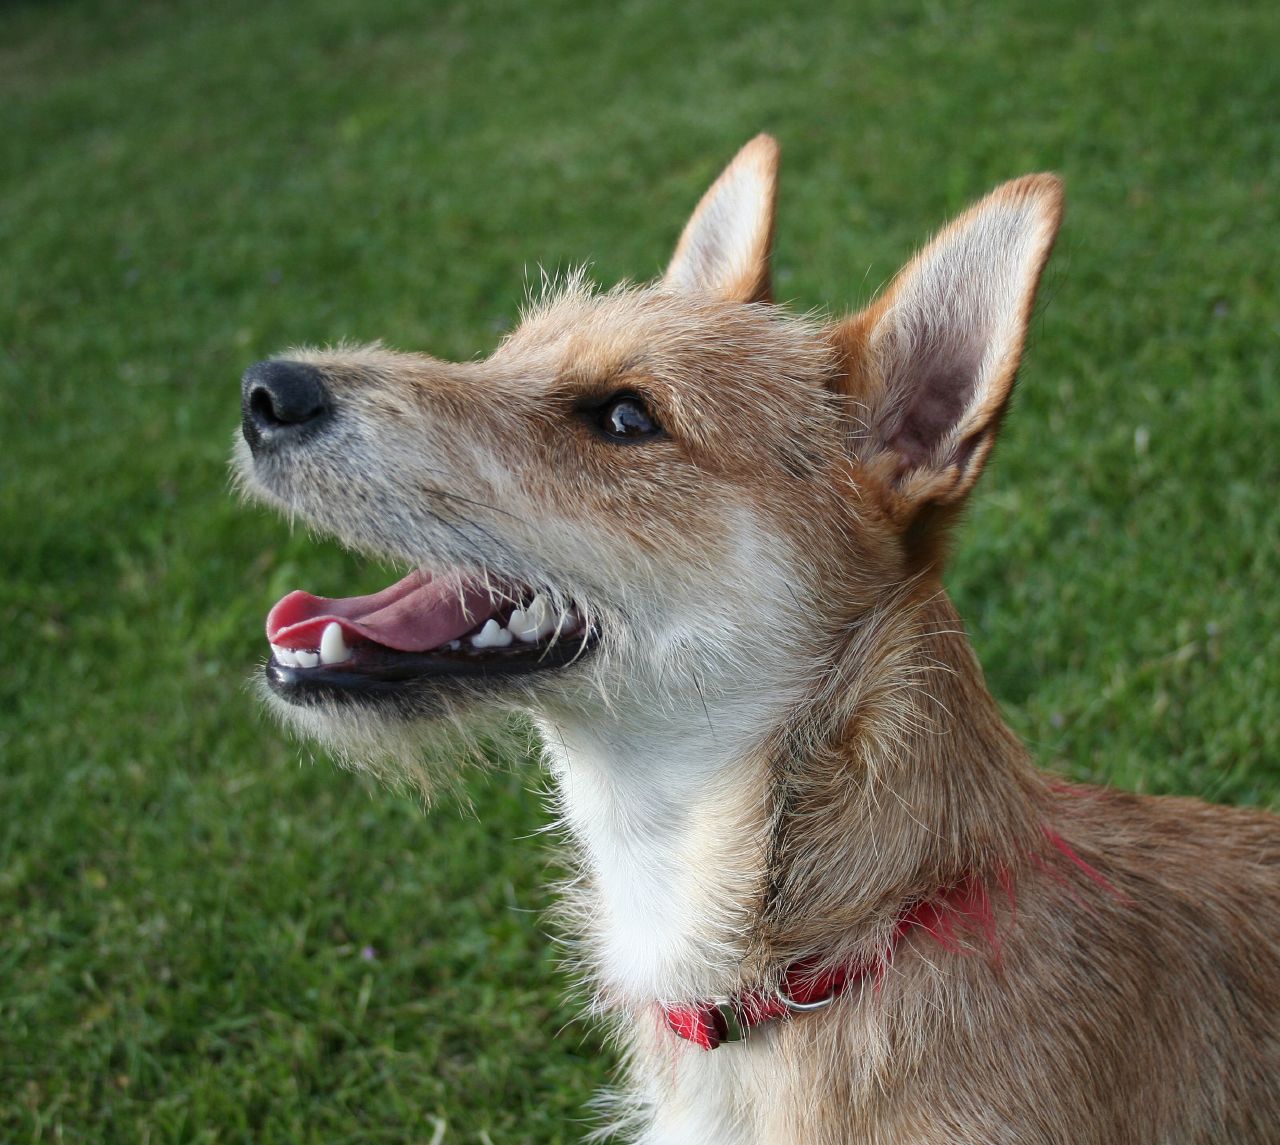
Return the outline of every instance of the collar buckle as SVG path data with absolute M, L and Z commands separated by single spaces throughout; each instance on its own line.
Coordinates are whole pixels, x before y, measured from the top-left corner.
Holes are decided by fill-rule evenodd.
M 744 1022 L 737 1003 L 730 999 L 717 999 L 710 1004 L 716 1016 L 714 1020 L 720 1042 L 734 1042 L 746 1040 L 750 1029 L 749 1025 Z

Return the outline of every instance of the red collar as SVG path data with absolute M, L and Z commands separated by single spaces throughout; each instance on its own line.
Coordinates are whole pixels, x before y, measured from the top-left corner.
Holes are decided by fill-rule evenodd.
M 970 875 L 951 889 L 930 900 L 915 903 L 904 910 L 885 949 L 872 959 L 856 961 L 819 971 L 816 959 L 808 958 L 791 963 L 783 972 L 779 986 L 773 990 L 755 988 L 727 998 L 705 1000 L 685 1005 L 660 1004 L 660 1010 L 669 1030 L 707 1051 L 726 1043 L 744 1039 L 753 1027 L 794 1014 L 824 1009 L 849 988 L 863 983 L 869 976 L 878 981 L 890 964 L 903 936 L 918 927 L 953 952 L 961 949 L 954 930 L 961 922 L 980 931 L 997 950 L 992 906 L 983 883 Z M 1011 888 L 1000 878 L 1004 890 L 1011 895 Z
M 715 1049 L 724 1042 L 743 1040 L 752 1027 L 784 1017 L 791 1013 L 817 1011 L 829 1005 L 851 984 L 863 980 L 869 968 L 857 963 L 815 973 L 811 960 L 793 962 L 784 972 L 781 985 L 775 990 L 753 989 L 730 998 L 702 1001 L 689 1005 L 661 1005 L 661 1010 L 667 1026 L 673 1033 L 705 1050 Z
M 753 1027 L 797 1013 L 825 1009 L 850 987 L 861 985 L 869 976 L 877 985 L 890 965 L 902 938 L 917 928 L 954 954 L 965 950 L 956 934 L 961 927 L 977 933 L 998 963 L 1000 952 L 994 909 L 985 883 L 971 872 L 950 888 L 905 907 L 885 948 L 871 959 L 851 962 L 821 971 L 816 957 L 793 962 L 783 971 L 778 989 L 755 988 L 732 997 L 702 1001 L 687 1005 L 659 1005 L 666 1025 L 673 1033 L 709 1051 L 724 1043 L 744 1039 Z M 1045 825 L 1041 830 L 1052 851 L 1046 856 L 1031 854 L 1032 863 L 1038 870 L 1048 870 L 1047 862 L 1055 851 L 1077 872 L 1125 906 L 1134 902 L 1078 854 L 1054 828 Z M 1008 869 L 998 866 L 993 877 L 1010 909 L 1016 910 L 1014 890 Z M 1057 871 L 1054 878 L 1063 882 L 1065 874 Z M 1062 784 L 1066 792 L 1077 791 Z

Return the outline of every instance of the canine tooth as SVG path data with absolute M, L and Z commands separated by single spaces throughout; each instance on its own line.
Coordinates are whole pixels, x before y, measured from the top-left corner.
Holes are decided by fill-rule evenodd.
M 486 623 L 479 633 L 471 638 L 472 645 L 477 648 L 505 647 L 511 644 L 513 639 L 512 633 L 498 624 L 496 620 L 491 618 Z
M 349 658 L 350 652 L 344 641 L 342 627 L 336 620 L 328 624 L 322 634 L 319 651 L 319 659 L 322 664 L 334 664 L 342 662 Z
M 527 609 L 514 611 L 508 624 L 509 630 L 523 642 L 532 643 L 547 635 L 557 627 L 556 622 L 552 617 L 550 608 L 545 597 L 540 594 L 534 597 Z
M 297 650 L 294 654 L 298 666 L 305 668 L 310 668 L 314 667 L 319 663 L 320 659 L 319 653 L 315 651 L 305 650 Z

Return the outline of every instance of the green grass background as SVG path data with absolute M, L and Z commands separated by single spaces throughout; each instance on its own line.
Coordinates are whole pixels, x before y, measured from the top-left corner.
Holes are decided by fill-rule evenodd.
M 1275 806 L 1280 799 L 1280 521 L 1280 306 L 1277 301 L 1280 11 L 1272 3 L 1030 3 L 692 4 L 679 2 L 427 4 L 398 0 L 82 2 L 7 4 L 0 15 L 0 757 L 0 1140 L 20 1142 L 561 1142 L 581 1136 L 583 1103 L 611 1065 L 597 1031 L 576 1019 L 540 917 L 550 865 L 532 767 L 515 765 L 469 784 L 475 816 L 372 789 L 283 738 L 247 693 L 268 605 L 294 586 L 341 594 L 376 587 L 386 575 L 229 498 L 225 466 L 245 365 L 295 341 L 373 338 L 462 358 L 487 350 L 512 321 L 531 275 L 591 259 L 602 282 L 656 273 L 702 188 L 745 138 L 768 129 L 785 145 L 778 292 L 802 309 L 864 302 L 941 219 L 1004 178 L 1047 167 L 1067 177 L 1069 218 L 1041 300 L 1015 410 L 960 540 L 950 581 L 1008 717 L 1048 766 L 1137 789 Z

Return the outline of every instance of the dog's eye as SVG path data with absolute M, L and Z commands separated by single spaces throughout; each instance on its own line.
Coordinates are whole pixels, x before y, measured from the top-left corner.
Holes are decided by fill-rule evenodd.
M 610 438 L 621 440 L 635 440 L 654 436 L 661 432 L 661 428 L 653 417 L 643 401 L 634 395 L 625 394 L 612 397 L 598 410 L 598 425 L 602 432 Z

